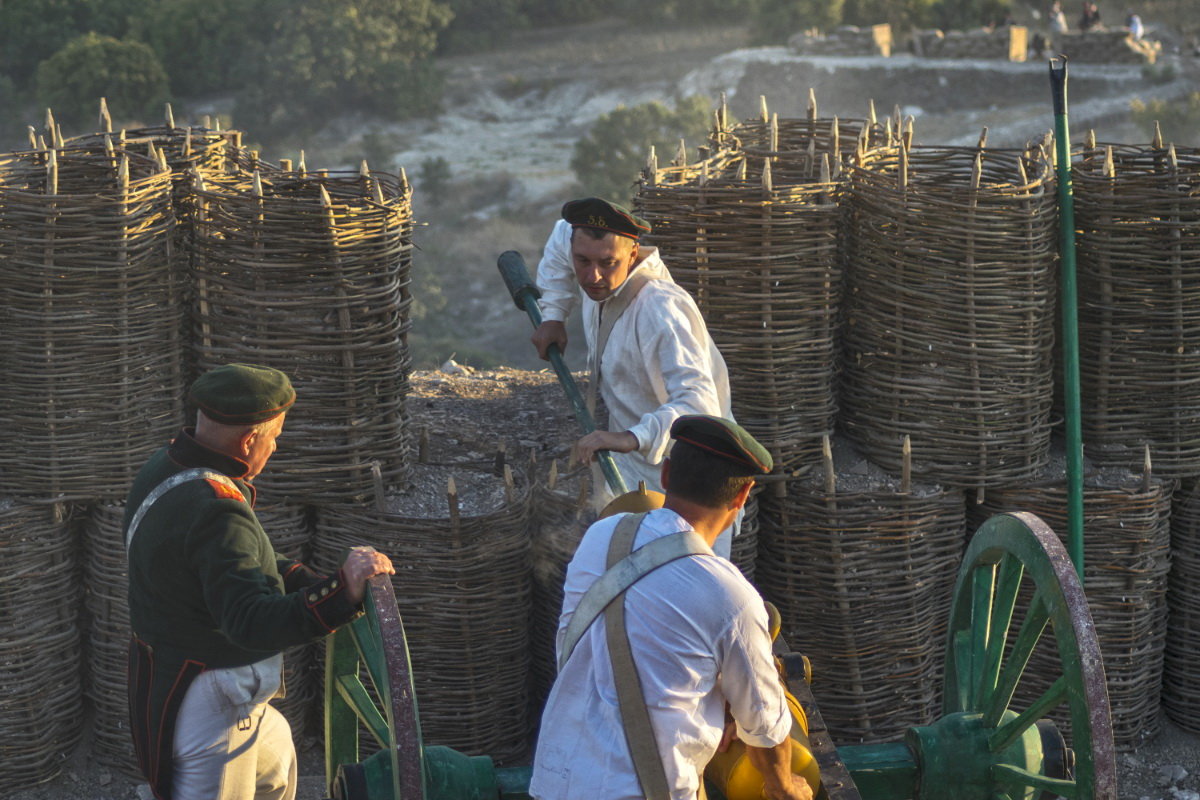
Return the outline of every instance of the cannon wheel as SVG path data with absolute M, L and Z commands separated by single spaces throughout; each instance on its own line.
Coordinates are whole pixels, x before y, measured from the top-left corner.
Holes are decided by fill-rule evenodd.
M 422 800 L 426 797 L 423 765 L 424 755 L 409 653 L 390 578 L 385 574 L 369 579 L 364 614 L 332 635 L 327 644 L 325 695 L 325 758 L 326 778 L 333 796 L 356 800 L 383 797 Z M 359 765 L 359 723 L 369 730 L 389 762 L 390 771 L 374 772 Z M 375 691 L 373 698 L 360 678 L 363 667 Z
M 1075 758 L 1073 777 L 1055 779 L 1000 764 L 990 766 L 997 798 L 1021 798 L 1036 789 L 1076 800 L 1114 800 L 1117 795 L 1115 760 L 1108 697 L 1101 656 L 1081 582 L 1061 541 L 1043 521 L 1029 512 L 994 516 L 973 537 L 959 574 L 951 612 L 945 666 L 944 713 L 964 712 L 982 714 L 991 752 L 996 755 L 1054 709 L 1066 703 Z M 1052 686 L 1016 716 L 1007 713 L 1032 653 L 1047 626 L 1052 629 L 1063 671 Z M 1010 638 L 1019 591 L 1024 580 L 1031 580 L 1035 596 Z M 1071 773 L 1070 765 L 1057 765 L 1060 772 Z

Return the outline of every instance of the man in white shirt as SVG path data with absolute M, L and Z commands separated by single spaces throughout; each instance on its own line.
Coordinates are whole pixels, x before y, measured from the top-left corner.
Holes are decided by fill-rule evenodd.
M 583 293 L 583 326 L 588 345 L 591 386 L 597 387 L 609 413 L 609 427 L 584 436 L 576 443 L 579 460 L 589 462 L 597 450 L 609 450 L 630 490 L 643 480 L 650 489 L 660 491 L 659 470 L 668 448 L 670 424 L 683 414 L 709 414 L 732 419 L 727 368 L 691 295 L 674 283 L 656 248 L 640 246 L 639 237 L 650 230 L 649 224 L 618 205 L 596 197 L 567 202 L 547 244 L 536 275 L 543 321 L 531 339 L 542 359 L 552 342 L 565 349 L 567 342 L 565 321 Z
M 624 515 L 603 519 L 589 528 L 568 568 L 558 640 L 560 671 L 543 714 L 530 791 L 537 800 L 632 800 L 653 795 L 679 800 L 696 799 L 705 766 L 722 743 L 727 709 L 753 763 L 765 777 L 765 796 L 773 800 L 812 800 L 809 785 L 791 773 L 791 718 L 772 658 L 766 611 L 761 597 L 729 561 L 714 556 L 709 548 L 747 500 L 755 475 L 770 472 L 771 456 L 737 424 L 712 416 L 688 415 L 675 420 L 670 432 L 676 443 L 661 472 L 666 504 L 637 520 Z M 587 595 L 614 560 L 623 530 L 635 551 L 675 534 L 698 536 L 690 551 L 642 575 L 597 616 Z M 611 607 L 622 603 L 628 648 L 641 688 L 635 705 L 648 712 L 650 730 L 640 734 L 622 707 L 629 698 L 628 685 L 610 650 L 608 624 Z M 643 767 L 632 755 L 628 740 L 653 741 L 663 794 L 644 788 Z

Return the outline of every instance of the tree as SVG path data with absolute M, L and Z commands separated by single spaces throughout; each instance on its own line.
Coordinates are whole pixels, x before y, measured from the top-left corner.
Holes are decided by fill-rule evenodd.
M 81 34 L 92 32 L 118 37 L 126 36 L 131 17 L 140 12 L 140 0 L 0 0 L 0 73 L 7 74 L 21 89 L 33 80 L 38 65 L 47 55 L 59 51 L 70 41 Z
M 865 26 L 883 23 L 890 23 L 895 31 L 905 31 L 915 28 L 927 27 L 931 20 L 931 8 L 933 0 L 845 0 L 843 8 L 843 21 L 847 24 Z
M 814 28 L 827 32 L 842 22 L 843 0 L 753 0 L 750 15 L 751 36 L 757 44 L 784 44 L 794 33 Z
M 661 156 L 673 157 L 682 138 L 696 146 L 705 140 L 712 112 L 711 105 L 706 98 L 695 96 L 680 101 L 674 111 L 658 101 L 630 107 L 621 106 L 597 119 L 587 134 L 575 144 L 571 165 L 585 192 L 623 203 L 630 202 L 634 182 L 645 163 L 649 148 L 653 145 Z
M 166 74 L 151 48 L 140 42 L 124 41 L 90 32 L 74 39 L 38 67 L 36 81 L 37 98 L 42 105 L 53 108 L 57 119 L 67 125 L 78 125 L 94 116 L 99 97 L 107 98 L 108 107 L 115 120 L 130 119 L 159 114 L 168 95 Z
M 468 52 L 473 50 L 488 49 L 504 43 L 513 31 L 529 27 L 530 20 L 525 11 L 526 0 L 449 0 L 449 6 L 454 15 L 452 21 L 439 41 L 439 49 L 446 52 Z
M 436 73 L 427 60 L 436 47 L 438 34 L 451 21 L 450 7 L 435 0 L 301 0 L 297 3 L 285 3 L 276 19 L 271 44 L 264 49 L 261 63 L 254 72 L 261 78 L 239 95 L 235 123 L 271 134 L 305 131 L 340 111 L 350 109 L 395 119 L 419 115 L 436 107 L 439 86 Z
M 270 38 L 275 10 L 270 0 L 159 0 L 147 6 L 132 25 L 131 33 L 154 49 L 169 76 L 171 88 L 177 94 L 190 95 L 230 91 L 248 77 L 247 63 L 252 53 Z

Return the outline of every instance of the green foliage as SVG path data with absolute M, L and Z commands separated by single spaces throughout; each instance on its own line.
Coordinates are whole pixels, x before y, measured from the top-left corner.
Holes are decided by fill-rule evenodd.
M 417 187 L 423 197 L 427 198 L 434 205 L 441 205 L 446 198 L 452 177 L 452 172 L 450 162 L 442 156 L 425 158 L 421 163 L 417 177 Z
M 827 32 L 841 23 L 844 0 L 754 0 L 749 17 L 752 40 L 758 44 L 784 44 L 794 33 L 814 28 Z
M 80 34 L 92 32 L 118 37 L 126 36 L 130 19 L 140 11 L 140 0 L 0 0 L 0 73 L 6 74 L 19 88 L 31 83 L 39 63 L 50 54 L 57 52 Z
M 585 193 L 609 198 L 621 203 L 630 203 L 633 185 L 645 163 L 649 148 L 653 145 L 664 163 L 675 155 L 681 137 L 695 147 L 704 141 L 710 125 L 711 105 L 706 97 L 690 97 L 681 101 L 674 111 L 658 101 L 631 107 L 622 106 L 600 117 L 585 136 L 580 138 L 575 145 L 571 165 Z
M 173 92 L 184 95 L 227 92 L 248 78 L 246 66 L 248 55 L 269 38 L 276 8 L 270 0 L 159 0 L 148 4 L 132 27 L 132 33 L 154 49 L 168 74 Z
M 1148 140 L 1153 134 L 1155 121 L 1159 123 L 1165 141 L 1187 142 L 1191 140 L 1194 131 L 1200 128 L 1200 92 L 1194 92 L 1185 101 L 1154 99 L 1144 101 L 1137 99 L 1131 100 L 1131 115 L 1136 124 L 1144 131 Z
M 936 0 L 931 9 L 932 21 L 935 26 L 944 30 L 968 30 L 999 23 L 1012 11 L 1010 0 Z
M 266 137 L 306 132 L 341 112 L 351 110 L 397 119 L 425 113 L 436 107 L 440 86 L 437 73 L 426 60 L 436 47 L 437 35 L 451 19 L 449 7 L 435 0 L 306 0 L 291 4 L 276 20 L 275 29 L 255 71 L 258 80 L 239 96 L 234 118 L 239 126 L 263 131 Z
M 95 116 L 99 97 L 106 97 L 114 121 L 136 119 L 152 115 L 158 117 L 168 96 L 166 74 L 151 48 L 140 42 L 124 41 L 94 33 L 89 33 L 74 39 L 38 67 L 36 81 L 37 98 L 41 105 L 53 108 L 57 119 L 67 126 L 79 125 Z
M 454 53 L 463 53 L 502 45 L 512 32 L 529 26 L 530 20 L 525 10 L 526 0 L 448 0 L 449 7 L 453 13 L 453 19 L 438 43 L 439 51 Z
M 845 0 L 843 8 L 843 22 L 850 25 L 867 26 L 883 23 L 891 24 L 895 33 L 902 32 L 915 28 L 929 27 L 932 17 L 931 11 L 934 0 Z

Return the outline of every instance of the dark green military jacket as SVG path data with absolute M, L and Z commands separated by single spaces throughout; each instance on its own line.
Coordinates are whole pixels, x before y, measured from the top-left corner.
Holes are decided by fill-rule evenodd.
M 199 444 L 188 429 L 152 457 L 137 475 L 126 504 L 125 529 L 148 493 L 173 474 L 200 466 L 232 478 L 238 492 L 216 480 L 191 480 L 169 490 L 147 510 L 128 548 L 130 622 L 134 636 L 130 653 L 130 690 L 131 722 L 140 765 L 158 796 L 169 797 L 171 749 L 175 715 L 190 681 L 204 669 L 240 666 L 260 661 L 288 647 L 316 640 L 355 617 L 359 609 L 348 601 L 341 574 L 323 578 L 303 565 L 277 555 L 253 510 L 254 487 L 243 478 L 248 465 Z

